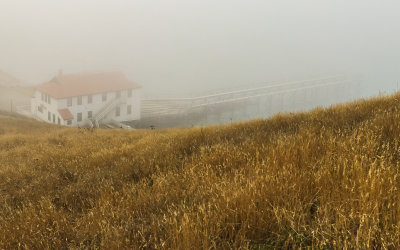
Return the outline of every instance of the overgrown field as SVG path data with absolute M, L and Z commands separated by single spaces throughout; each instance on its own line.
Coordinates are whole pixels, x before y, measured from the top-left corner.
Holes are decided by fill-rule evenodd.
M 302 113 L 278 115 L 271 119 L 221 126 L 199 128 L 150 131 L 99 130 L 91 131 L 53 126 L 4 114 L 0 116 L 0 248 L 61 249 L 102 248 L 106 249 L 129 248 L 215 249 L 240 248 L 262 249 L 303 247 L 310 246 L 327 249 L 342 248 L 400 248 L 400 94 Z

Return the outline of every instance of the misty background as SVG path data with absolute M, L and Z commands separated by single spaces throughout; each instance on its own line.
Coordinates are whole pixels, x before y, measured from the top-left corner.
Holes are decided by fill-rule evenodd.
M 299 1 L 281 0 L 277 1 L 263 0 L 100 0 L 0 0 L 0 69 L 17 77 L 30 84 L 36 84 L 50 80 L 61 68 L 65 74 L 85 72 L 118 70 L 124 72 L 128 78 L 142 85 L 145 95 L 181 95 L 201 93 L 233 86 L 248 86 L 273 80 L 305 78 L 323 75 L 342 74 L 360 75 L 363 80 L 360 95 L 367 96 L 396 91 L 399 79 L 400 51 L 400 1 L 354 0 L 305 0 Z

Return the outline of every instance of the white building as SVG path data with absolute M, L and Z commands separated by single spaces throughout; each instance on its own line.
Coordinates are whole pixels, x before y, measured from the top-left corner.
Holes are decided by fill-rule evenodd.
M 121 72 L 63 75 L 60 71 L 59 75 L 50 81 L 36 86 L 34 95 L 31 101 L 31 112 L 40 119 L 47 122 L 56 124 L 72 126 L 92 126 L 97 127 L 101 124 L 106 123 L 115 123 L 125 121 L 140 120 L 141 87 L 135 83 L 130 81 Z

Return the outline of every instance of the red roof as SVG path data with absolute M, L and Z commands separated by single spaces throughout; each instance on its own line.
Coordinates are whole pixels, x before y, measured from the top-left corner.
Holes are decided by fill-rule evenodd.
M 51 81 L 36 86 L 37 90 L 47 94 L 56 99 L 102 93 L 111 92 L 137 88 L 141 87 L 137 84 L 128 80 L 123 73 L 119 72 L 108 72 L 106 73 L 80 74 L 72 75 L 63 75 L 56 77 Z
M 72 114 L 69 109 L 59 109 L 58 111 L 60 115 L 63 119 L 64 120 L 72 120 L 74 118 Z

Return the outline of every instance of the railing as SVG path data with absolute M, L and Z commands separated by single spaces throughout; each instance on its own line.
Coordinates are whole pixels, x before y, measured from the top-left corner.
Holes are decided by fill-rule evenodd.
M 124 97 L 121 97 L 117 98 L 108 103 L 93 116 L 92 121 L 93 126 L 98 128 L 99 126 L 99 122 L 116 107 L 121 104 L 126 103 L 126 98 Z
M 141 114 L 142 118 L 155 117 L 165 115 L 178 115 L 187 112 L 191 110 L 209 106 L 214 106 L 226 103 L 240 102 L 241 101 L 263 97 L 278 95 L 298 91 L 326 87 L 333 85 L 339 85 L 353 82 L 353 79 L 341 76 L 319 78 L 308 80 L 277 82 L 273 82 L 266 86 L 261 86 L 238 90 L 234 90 L 207 95 L 190 98 L 155 98 L 142 100 Z
M 156 115 L 173 114 L 181 114 L 185 112 L 192 107 L 192 99 L 188 98 L 187 99 L 171 100 L 166 100 L 162 99 L 156 100 L 143 100 L 141 104 L 141 113 L 142 117 L 146 117 L 148 113 L 152 116 Z
M 86 122 L 89 126 L 89 128 L 94 128 L 94 126 L 93 122 L 89 117 L 86 121 Z

